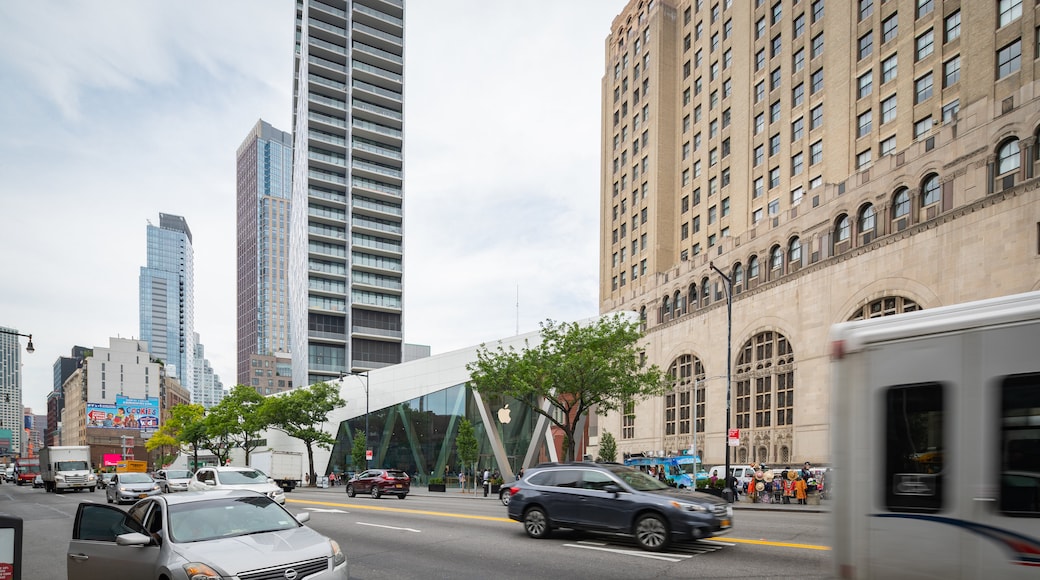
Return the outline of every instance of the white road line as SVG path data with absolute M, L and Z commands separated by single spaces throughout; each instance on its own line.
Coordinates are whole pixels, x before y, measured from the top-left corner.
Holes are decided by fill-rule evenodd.
M 650 553 L 643 551 L 639 551 L 611 548 L 606 548 L 592 545 L 572 544 L 564 544 L 564 546 L 616 553 L 618 554 L 648 558 L 673 562 L 679 562 L 693 557 L 692 555 L 668 553 Z
M 303 508 L 312 512 L 325 513 L 341 513 L 345 514 L 350 512 L 334 508 L 330 509 L 322 508 L 308 507 Z
M 716 540 L 700 540 L 700 544 L 706 544 L 715 546 L 726 547 L 731 547 L 737 545 L 733 543 L 724 542 Z
M 382 525 L 368 523 L 362 522 L 355 522 L 359 525 L 389 529 L 396 530 L 407 531 L 417 533 L 421 533 L 421 530 L 414 529 L 410 528 L 398 527 Z

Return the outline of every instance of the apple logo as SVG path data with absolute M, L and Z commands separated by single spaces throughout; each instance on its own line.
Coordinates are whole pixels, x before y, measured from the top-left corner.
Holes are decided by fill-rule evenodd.
M 509 405 L 508 404 L 503 407 L 499 409 L 497 413 L 498 419 L 502 424 L 508 424 L 511 420 Z

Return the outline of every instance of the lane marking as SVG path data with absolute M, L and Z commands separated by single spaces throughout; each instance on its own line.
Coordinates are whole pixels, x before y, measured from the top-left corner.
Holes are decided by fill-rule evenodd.
M 759 545 L 779 547 L 785 547 L 803 549 L 825 551 L 829 551 L 833 548 L 827 546 L 808 544 L 770 541 L 735 538 L 727 537 L 727 541 L 731 542 L 755 545 Z
M 336 508 L 328 509 L 312 507 L 305 507 L 308 511 L 320 513 L 340 513 L 345 514 L 350 512 L 342 510 Z
M 580 543 L 578 544 L 564 544 L 565 547 L 569 547 L 608 552 L 624 555 L 641 557 L 672 562 L 680 562 L 686 559 L 692 558 L 692 555 L 667 553 L 654 553 L 638 550 L 640 551 L 615 548 L 609 548 L 593 545 L 584 545 Z
M 731 547 L 737 544 L 724 542 L 716 540 L 700 540 L 699 543 L 706 544 L 715 546 L 726 547 Z
M 394 530 L 407 531 L 417 533 L 421 533 L 421 530 L 410 528 L 390 526 L 370 523 L 362 522 L 355 522 L 359 525 L 389 529 Z

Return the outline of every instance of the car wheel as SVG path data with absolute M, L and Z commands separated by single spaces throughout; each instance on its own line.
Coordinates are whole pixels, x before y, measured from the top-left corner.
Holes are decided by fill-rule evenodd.
M 643 516 L 637 521 L 635 529 L 635 539 L 643 549 L 651 551 L 660 551 L 666 549 L 670 542 L 670 534 L 666 523 L 661 516 L 654 514 L 648 514 Z
M 353 485 L 348 485 L 346 488 L 346 492 L 348 496 L 352 498 L 356 496 L 356 492 Z
M 373 486 L 371 492 L 373 499 L 379 499 L 382 493 L 381 489 L 377 486 Z
M 92 493 L 96 491 L 96 487 L 90 487 L 89 490 Z
M 508 506 L 510 501 L 511 494 L 508 488 L 503 488 L 499 493 L 499 499 L 503 505 Z
M 398 498 L 402 500 L 406 498 L 407 494 L 400 494 L 399 493 Z
M 547 515 L 541 507 L 531 507 L 524 515 L 524 529 L 529 536 L 536 539 L 543 539 L 549 536 L 551 529 Z

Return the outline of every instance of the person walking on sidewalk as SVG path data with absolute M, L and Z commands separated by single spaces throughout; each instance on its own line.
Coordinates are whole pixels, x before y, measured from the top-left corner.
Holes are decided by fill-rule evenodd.
M 485 469 L 482 476 L 484 497 L 487 497 L 489 493 L 490 480 L 491 474 L 489 469 Z

